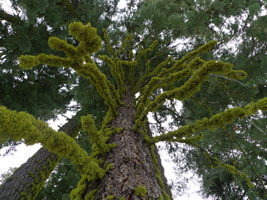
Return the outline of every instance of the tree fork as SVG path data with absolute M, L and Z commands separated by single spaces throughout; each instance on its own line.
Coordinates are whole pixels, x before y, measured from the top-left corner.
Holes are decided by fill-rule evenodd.
M 11 200 L 18 200 L 22 199 L 22 195 L 26 194 L 28 198 L 34 199 L 37 195 L 43 186 L 45 182 L 49 177 L 51 173 L 57 164 L 61 159 L 54 153 L 49 152 L 45 148 L 41 148 L 29 159 L 16 170 L 11 177 L 10 177 L 1 185 L 0 190 L 0 199 Z M 82 115 L 82 111 L 80 111 L 58 130 L 63 131 L 70 136 L 76 136 L 75 132 L 80 129 L 81 126 L 78 118 Z

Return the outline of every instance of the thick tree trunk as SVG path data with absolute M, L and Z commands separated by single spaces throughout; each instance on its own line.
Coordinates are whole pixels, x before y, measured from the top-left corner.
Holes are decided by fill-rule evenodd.
M 0 187 L 0 200 L 19 200 L 23 199 L 23 194 L 27 195 L 28 198 L 33 199 L 37 196 L 38 193 L 42 187 L 45 181 L 49 176 L 52 171 L 60 160 L 56 154 L 50 152 L 43 148 L 41 148 L 29 159 L 16 170 L 11 177 L 8 178 Z M 64 132 L 71 136 L 73 134 L 80 128 L 79 116 L 80 117 L 82 112 L 78 112 L 75 116 L 62 126 L 59 130 Z
M 143 136 L 139 133 L 133 132 L 132 129 L 134 125 L 134 121 L 133 117 L 135 113 L 134 104 L 134 94 L 132 96 L 129 92 L 123 100 L 124 105 L 118 108 L 118 116 L 113 120 L 112 125 L 114 127 L 119 127 L 123 130 L 118 134 L 114 134 L 110 139 L 109 143 L 116 143 L 118 147 L 112 148 L 104 160 L 113 164 L 113 168 L 109 170 L 101 181 L 94 187 L 98 190 L 95 194 L 95 200 L 105 199 L 109 195 L 113 196 L 115 200 L 124 197 L 125 200 L 144 199 L 158 199 L 163 195 L 155 174 L 155 169 L 152 157 L 149 148 L 144 141 Z M 144 186 L 147 191 L 146 195 L 142 197 L 135 194 L 135 189 L 139 186 Z M 88 192 L 93 189 L 91 187 Z

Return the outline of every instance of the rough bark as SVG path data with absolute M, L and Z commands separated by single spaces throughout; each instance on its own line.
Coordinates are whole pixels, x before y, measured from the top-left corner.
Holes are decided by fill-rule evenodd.
M 34 199 L 37 195 L 40 190 L 54 168 L 60 159 L 57 155 L 48 151 L 44 148 L 41 148 L 29 159 L 16 170 L 11 177 L 8 178 L 0 187 L 0 200 L 18 200 L 22 198 L 22 194 L 26 194 L 29 199 Z M 81 116 L 81 110 L 75 116 L 62 126 L 59 130 L 64 132 L 71 136 L 80 128 L 79 116 Z
M 118 116 L 113 120 L 112 125 L 114 127 L 119 127 L 123 130 L 118 134 L 114 134 L 108 142 L 117 144 L 117 147 L 113 148 L 104 159 L 106 161 L 113 164 L 113 168 L 109 170 L 101 181 L 94 187 L 98 190 L 95 194 L 95 199 L 106 199 L 107 195 L 111 195 L 117 199 L 124 197 L 125 200 L 152 199 L 157 199 L 162 196 L 162 192 L 155 175 L 154 165 L 149 148 L 143 140 L 143 136 L 139 133 L 133 132 L 132 129 L 134 125 L 134 121 L 133 117 L 135 113 L 134 104 L 134 94 L 133 96 L 129 92 L 123 100 L 124 105 L 118 108 Z M 147 190 L 145 197 L 135 196 L 135 189 L 139 186 L 144 186 Z M 92 189 L 91 187 L 88 192 Z

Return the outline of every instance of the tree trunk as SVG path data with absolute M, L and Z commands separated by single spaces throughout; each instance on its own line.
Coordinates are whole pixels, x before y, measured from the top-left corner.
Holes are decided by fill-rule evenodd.
M 161 188 L 157 180 L 153 160 L 149 148 L 145 142 L 142 135 L 133 131 L 134 121 L 133 117 L 135 113 L 134 104 L 134 95 L 130 95 L 129 91 L 123 100 L 124 104 L 118 108 L 118 116 L 113 120 L 112 125 L 114 127 L 119 127 L 123 130 L 118 134 L 112 135 L 108 143 L 113 143 L 117 144 L 117 147 L 111 149 L 104 159 L 106 161 L 113 164 L 113 168 L 108 171 L 107 172 L 103 179 L 92 188 L 88 189 L 88 192 L 93 189 L 97 189 L 95 195 L 95 199 L 106 199 L 110 195 L 117 199 L 124 197 L 125 200 L 150 199 L 159 199 L 163 196 Z M 145 187 L 147 191 L 145 196 L 138 195 L 135 191 L 138 186 Z M 170 195 L 169 191 L 164 191 L 166 192 Z M 162 180 L 166 181 L 166 178 Z M 163 169 L 161 165 L 161 170 Z
M 31 199 L 35 198 L 52 171 L 60 160 L 56 154 L 50 152 L 43 148 L 41 148 L 29 159 L 16 170 L 11 177 L 8 178 L 0 187 L 0 200 L 19 200 L 23 199 L 23 194 L 27 195 Z M 60 128 L 59 131 L 63 131 L 71 136 L 80 128 L 79 118 L 77 118 L 81 116 L 81 110 L 77 114 Z

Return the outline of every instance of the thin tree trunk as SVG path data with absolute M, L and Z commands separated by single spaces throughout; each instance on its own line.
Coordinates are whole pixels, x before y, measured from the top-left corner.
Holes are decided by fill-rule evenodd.
M 0 200 L 18 200 L 23 199 L 23 194 L 27 195 L 28 198 L 33 199 L 35 198 L 45 182 L 49 177 L 52 171 L 60 160 L 56 154 L 50 152 L 43 148 L 41 148 L 29 159 L 16 170 L 11 177 L 8 178 L 0 187 Z M 80 128 L 79 116 L 80 118 L 81 114 L 80 110 L 75 116 L 62 126 L 59 130 L 64 132 L 71 136 Z
M 117 147 L 113 148 L 104 159 L 106 161 L 113 164 L 113 168 L 108 171 L 102 180 L 94 185 L 94 188 L 88 188 L 88 192 L 93 189 L 97 189 L 95 196 L 96 200 L 105 199 L 109 195 L 113 196 L 115 200 L 124 197 L 125 200 L 150 199 L 159 199 L 163 194 L 156 177 L 154 163 L 149 148 L 143 139 L 143 136 L 139 133 L 132 131 L 134 125 L 134 121 L 133 117 L 135 113 L 134 104 L 134 94 L 132 96 L 129 92 L 123 100 L 124 105 L 118 108 L 118 116 L 113 120 L 112 125 L 114 127 L 119 127 L 123 130 L 118 134 L 114 134 L 110 139 L 109 143 L 113 143 L 117 144 Z M 142 186 L 146 188 L 147 192 L 144 198 L 135 194 L 135 190 L 138 186 Z M 170 194 L 167 190 L 166 192 Z

